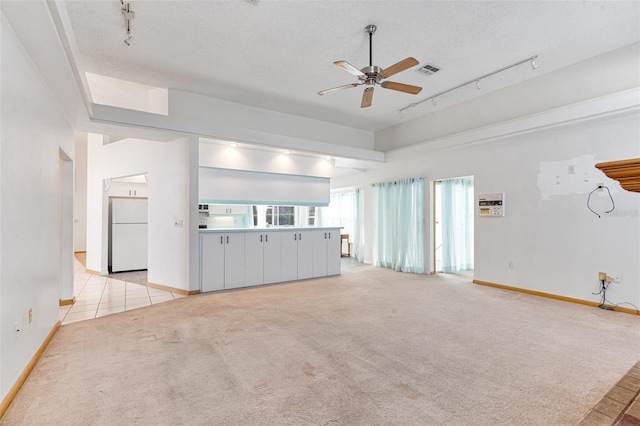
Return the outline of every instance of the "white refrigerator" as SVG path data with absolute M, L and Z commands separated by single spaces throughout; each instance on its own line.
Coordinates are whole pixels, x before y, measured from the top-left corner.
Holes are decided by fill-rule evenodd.
M 137 198 L 111 198 L 111 272 L 116 272 L 136 270 L 143 270 L 148 268 L 148 226 L 147 222 L 148 214 L 148 200 Z

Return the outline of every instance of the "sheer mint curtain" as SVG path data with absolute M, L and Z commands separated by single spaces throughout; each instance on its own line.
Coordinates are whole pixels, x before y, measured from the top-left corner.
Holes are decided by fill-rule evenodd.
M 443 180 L 441 182 L 442 239 L 443 261 L 442 270 L 447 273 L 473 269 L 474 250 L 473 246 L 474 224 L 474 192 L 473 177 L 465 177 Z
M 352 243 L 352 256 L 361 261 L 364 253 L 363 242 L 360 241 L 362 233 L 361 202 L 361 188 L 335 191 L 331 193 L 329 206 L 316 209 L 318 226 L 342 226 L 341 234 L 349 234 L 349 242 Z
M 424 231 L 424 182 L 422 178 L 414 178 L 398 181 L 373 184 L 375 200 L 375 224 L 374 265 L 393 269 L 397 271 L 416 273 L 421 274 L 425 272 Z

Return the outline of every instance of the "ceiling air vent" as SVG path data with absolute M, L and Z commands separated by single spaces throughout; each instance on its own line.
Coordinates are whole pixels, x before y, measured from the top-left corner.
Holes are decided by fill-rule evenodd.
M 432 75 L 440 71 L 440 68 L 430 64 L 425 64 L 425 65 L 418 69 L 418 71 L 419 71 L 426 74 L 427 75 Z

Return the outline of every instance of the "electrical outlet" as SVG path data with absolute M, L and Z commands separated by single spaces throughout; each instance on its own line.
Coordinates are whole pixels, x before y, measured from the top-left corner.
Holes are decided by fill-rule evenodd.
M 514 262 L 512 261 L 508 261 L 508 268 L 510 269 L 514 269 Z
M 621 283 L 622 281 L 622 274 L 614 274 L 613 277 L 613 282 L 616 283 Z

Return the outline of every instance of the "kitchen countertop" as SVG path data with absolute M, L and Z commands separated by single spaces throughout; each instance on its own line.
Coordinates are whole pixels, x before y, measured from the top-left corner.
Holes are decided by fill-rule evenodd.
M 216 228 L 198 229 L 202 233 L 211 233 L 222 232 L 226 233 L 251 232 L 289 232 L 321 230 L 339 229 L 343 229 L 343 227 L 335 226 L 330 227 L 279 227 L 257 228 Z

